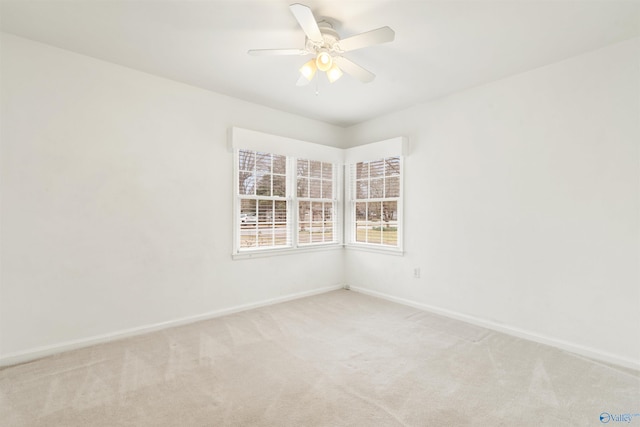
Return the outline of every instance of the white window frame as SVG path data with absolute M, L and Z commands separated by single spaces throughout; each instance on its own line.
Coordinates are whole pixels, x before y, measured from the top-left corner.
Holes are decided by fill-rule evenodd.
M 403 254 L 404 217 L 403 212 L 404 162 L 402 156 L 390 156 L 399 158 L 400 167 L 399 184 L 399 197 L 388 197 L 360 199 L 356 199 L 356 181 L 354 168 L 356 164 L 348 165 L 348 170 L 345 174 L 348 178 L 349 183 L 347 191 L 348 208 L 346 210 L 346 216 L 345 220 L 347 232 L 346 243 L 347 247 L 376 251 L 388 252 L 398 254 Z M 397 202 L 397 208 L 397 245 L 391 245 L 380 243 L 365 242 L 357 241 L 356 236 L 357 231 L 356 222 L 356 203 L 360 202 L 377 203 L 388 201 Z
M 337 148 L 276 136 L 239 128 L 232 128 L 230 132 L 230 148 L 233 152 L 234 171 L 233 216 L 233 259 L 249 258 L 308 251 L 339 249 L 343 247 L 343 229 L 342 225 L 343 211 L 342 194 L 343 185 L 342 166 L 343 150 Z M 238 154 L 241 149 L 283 155 L 287 157 L 287 173 L 286 177 L 287 187 L 286 195 L 287 207 L 287 226 L 290 234 L 289 246 L 277 246 L 246 248 L 241 248 L 240 228 L 241 224 L 240 213 L 241 197 L 239 193 L 239 175 Z M 320 161 L 333 164 L 333 183 L 334 219 L 335 226 L 333 242 L 323 242 L 299 244 L 298 239 L 299 225 L 298 220 L 297 175 L 297 159 L 305 160 Z
M 348 149 L 345 153 L 345 170 L 344 174 L 345 184 L 345 218 L 344 222 L 345 234 L 345 248 L 350 249 L 356 249 L 398 255 L 404 255 L 404 195 L 405 165 L 404 157 L 408 152 L 408 141 L 403 136 L 391 139 Z M 356 204 L 355 175 L 354 169 L 356 164 L 361 162 L 374 161 L 391 157 L 399 157 L 400 163 L 400 181 L 399 197 L 389 198 L 364 199 L 359 201 L 397 201 L 398 216 L 397 221 L 397 246 L 356 241 L 356 215 L 355 208 Z
M 235 226 L 236 228 L 234 233 L 235 245 L 237 248 L 241 248 L 241 233 L 237 232 L 242 229 L 242 200 L 266 201 L 279 201 L 286 202 L 287 206 L 286 214 L 286 230 L 287 242 L 291 242 L 292 237 L 291 222 L 292 209 L 291 208 L 292 199 L 291 192 L 291 178 L 289 172 L 291 169 L 291 158 L 285 157 L 287 174 L 285 175 L 286 187 L 286 192 L 284 196 L 277 196 L 271 195 L 267 196 L 255 194 L 251 195 L 241 194 L 240 189 L 240 183 L 239 154 L 240 150 L 234 150 L 235 176 L 235 199 L 236 197 L 234 212 Z M 251 248 L 257 250 L 277 250 L 290 248 L 290 245 L 268 246 L 264 246 Z M 256 212 L 256 226 L 260 225 L 258 212 Z M 259 152 L 249 150 L 257 155 Z
M 360 249 L 399 255 L 403 254 L 403 239 L 405 229 L 403 207 L 404 178 L 406 173 L 404 158 L 408 153 L 408 140 L 404 137 L 399 137 L 346 149 L 342 149 L 234 127 L 229 130 L 229 148 L 233 155 L 234 166 L 233 221 L 233 259 L 258 257 L 299 252 L 345 248 L 350 249 Z M 237 152 L 241 149 L 278 154 L 287 156 L 287 192 L 288 210 L 287 215 L 291 224 L 291 245 L 286 247 L 240 248 L 240 199 L 238 195 L 239 176 Z M 398 246 L 355 242 L 355 201 L 352 196 L 353 183 L 350 175 L 350 165 L 363 161 L 372 161 L 399 155 L 401 164 L 400 185 L 400 197 L 393 199 L 398 201 Z M 335 242 L 327 242 L 298 245 L 298 204 L 296 180 L 297 176 L 296 167 L 297 159 L 320 161 L 334 164 L 335 231 Z
M 343 213 L 342 213 L 340 196 L 343 187 L 342 174 L 342 165 L 328 162 L 322 162 L 332 164 L 332 198 L 313 198 L 310 194 L 306 197 L 299 197 L 297 194 L 297 164 L 298 160 L 317 161 L 312 159 L 294 158 L 294 162 L 296 167 L 296 172 L 294 178 L 295 206 L 294 214 L 295 220 L 294 242 L 296 247 L 305 248 L 325 246 L 342 245 L 343 241 L 343 232 L 342 223 Z M 299 235 L 300 227 L 300 223 L 298 215 L 300 211 L 300 202 L 318 203 L 316 202 L 331 203 L 333 208 L 332 222 L 333 236 L 333 241 L 329 242 L 318 242 L 300 243 Z

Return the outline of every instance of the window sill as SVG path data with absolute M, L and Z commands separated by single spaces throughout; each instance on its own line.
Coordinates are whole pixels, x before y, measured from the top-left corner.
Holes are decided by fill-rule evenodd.
M 398 248 L 387 247 L 375 245 L 355 244 L 347 244 L 344 249 L 352 250 L 370 252 L 383 254 L 397 256 L 403 256 L 404 252 L 402 249 Z
M 271 249 L 252 250 L 244 251 L 232 254 L 232 259 L 235 260 L 250 259 L 254 258 L 269 257 L 283 255 L 291 255 L 295 254 L 342 249 L 343 245 L 341 244 L 334 243 L 330 244 L 315 245 L 305 246 L 301 246 L 293 248 Z

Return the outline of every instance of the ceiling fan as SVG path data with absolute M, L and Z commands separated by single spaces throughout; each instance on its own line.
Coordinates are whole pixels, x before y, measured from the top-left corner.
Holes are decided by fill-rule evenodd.
M 300 69 L 301 75 L 297 83 L 298 86 L 306 85 L 312 80 L 317 70 L 326 72 L 328 80 L 332 83 L 340 78 L 345 72 L 365 83 L 373 81 L 375 77 L 373 73 L 356 64 L 342 55 L 347 52 L 378 44 L 394 41 L 395 34 L 393 30 L 386 26 L 346 38 L 341 39 L 330 23 L 324 20 L 317 21 L 309 7 L 296 3 L 290 5 L 290 9 L 306 36 L 304 49 L 289 48 L 283 49 L 257 49 L 249 50 L 248 54 L 256 56 L 277 55 L 311 55 L 315 57 L 304 64 Z

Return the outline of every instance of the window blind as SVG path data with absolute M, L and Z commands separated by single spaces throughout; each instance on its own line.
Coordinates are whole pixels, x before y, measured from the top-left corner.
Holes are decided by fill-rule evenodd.
M 271 250 L 278 250 L 325 245 L 338 245 L 342 240 L 342 229 L 338 223 L 340 205 L 341 183 L 343 150 L 331 147 L 233 127 L 230 132 L 235 164 L 236 200 L 234 211 L 234 255 L 267 253 Z
M 337 208 L 335 170 L 334 164 L 312 160 L 297 159 L 297 181 L 298 225 L 298 245 L 308 245 L 322 243 L 337 243 L 338 239 L 337 233 L 336 212 Z
M 351 217 L 353 234 L 352 241 L 358 243 L 381 245 L 399 247 L 400 241 L 401 176 L 401 156 L 393 156 L 371 161 L 365 161 L 356 163 L 351 166 L 350 171 L 352 186 L 352 213 Z
M 403 181 L 403 157 L 408 154 L 408 141 L 404 136 L 346 149 L 344 155 L 348 170 L 347 187 L 348 200 L 345 220 L 346 226 L 346 244 L 354 246 L 371 247 L 401 252 L 403 231 L 402 197 Z
M 243 149 L 237 151 L 238 167 L 238 192 L 239 202 L 237 216 L 239 220 L 239 249 L 291 247 L 292 233 L 290 217 L 290 201 L 288 197 L 287 172 L 288 164 L 286 156 L 263 152 Z

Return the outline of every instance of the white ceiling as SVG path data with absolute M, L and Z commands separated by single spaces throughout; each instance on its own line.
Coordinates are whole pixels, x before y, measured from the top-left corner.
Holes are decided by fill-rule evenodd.
M 395 42 L 348 53 L 346 56 L 377 75 L 372 83 L 364 84 L 347 75 L 331 85 L 319 75 L 317 96 L 315 83 L 297 88 L 298 69 L 309 57 L 254 57 L 246 54 L 248 49 L 304 47 L 304 35 L 287 6 L 297 0 L 121 1 L 59 1 L 1 0 L 0 5 L 0 27 L 3 31 L 231 96 L 337 125 L 346 126 L 467 88 L 551 63 L 619 41 L 640 35 L 640 1 L 555 1 L 484 1 L 346 0 L 340 1 L 298 0 L 311 7 L 316 17 L 331 17 L 342 38 L 386 25 L 396 30 Z

